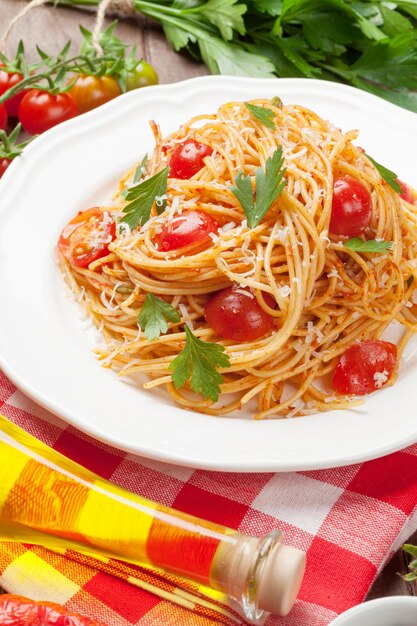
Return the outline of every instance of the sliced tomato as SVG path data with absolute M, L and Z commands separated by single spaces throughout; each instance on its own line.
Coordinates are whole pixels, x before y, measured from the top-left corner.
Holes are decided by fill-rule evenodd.
M 379 340 L 364 340 L 349 347 L 343 354 L 339 356 L 333 377 L 333 386 L 338 393 L 343 394 L 365 395 L 379 389 L 388 382 L 395 368 L 397 360 L 397 346 L 390 342 Z
M 5 594 L 0 596 L 0 624 L 11 626 L 104 626 L 104 624 L 94 619 L 67 611 L 64 607 L 54 602 L 42 601 L 35 601 L 22 596 L 11 594 Z
M 193 139 L 188 139 L 176 147 L 171 156 L 169 165 L 170 167 L 170 178 L 189 179 L 204 167 L 204 158 L 212 154 L 213 150 L 211 147 L 196 141 Z
M 109 212 L 98 207 L 94 207 L 80 213 L 70 221 L 68 225 L 62 231 L 58 241 L 58 247 L 61 252 L 73 266 L 80 267 L 86 267 L 94 261 L 105 256 L 109 253 L 109 244 L 115 239 L 116 225 Z
M 356 179 L 347 175 L 335 179 L 333 187 L 333 196 L 331 220 L 329 230 L 332 234 L 351 237 L 359 236 L 365 232 L 366 228 L 370 225 L 372 217 L 372 201 L 370 193 L 365 186 Z
M 414 198 L 412 193 L 411 190 L 407 184 L 402 181 L 398 179 L 397 180 L 397 181 L 401 187 L 402 191 L 401 195 L 399 196 L 407 202 L 413 204 L 414 202 Z
M 218 292 L 208 300 L 205 306 L 205 318 L 210 327 L 214 329 L 217 334 L 226 339 L 237 341 L 249 341 L 257 339 L 269 333 L 273 327 L 273 317 L 262 309 L 254 295 L 247 289 L 226 288 Z M 267 303 L 270 307 L 275 304 L 270 296 Z
M 205 240 L 209 241 L 209 235 L 218 231 L 219 225 L 217 221 L 210 215 L 202 211 L 187 211 L 167 222 L 157 237 L 156 242 L 160 251 L 168 251 L 181 248 L 189 245 L 202 242 Z

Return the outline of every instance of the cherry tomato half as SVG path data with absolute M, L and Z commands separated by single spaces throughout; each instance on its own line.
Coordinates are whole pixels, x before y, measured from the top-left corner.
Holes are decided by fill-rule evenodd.
M 115 237 L 115 222 L 108 212 L 97 207 L 93 207 L 79 214 L 71 220 L 61 233 L 58 243 L 58 247 L 61 252 L 73 266 L 80 267 L 86 267 L 92 262 L 107 255 L 109 251 L 108 246 Z
M 23 75 L 17 72 L 10 73 L 5 71 L 1 69 L 2 66 L 0 65 L 0 97 L 7 91 L 23 80 Z M 18 113 L 18 109 L 19 105 L 25 94 L 29 90 L 23 90 L 6 101 L 5 104 L 7 112 L 10 117 L 17 117 Z
M 209 235 L 218 231 L 219 225 L 215 219 L 210 215 L 202 211 L 189 211 L 181 214 L 165 224 L 161 232 L 157 237 L 156 242 L 160 251 L 168 251 L 178 249 L 188 245 L 202 242 L 209 239 Z
M 8 118 L 6 108 L 4 104 L 0 104 L 0 129 L 5 130 L 7 126 Z
M 0 158 L 0 179 L 6 170 L 9 166 L 11 162 L 11 159 L 4 157 L 5 158 Z
M 370 224 L 372 217 L 372 200 L 369 191 L 356 179 L 348 175 L 334 179 L 333 194 L 332 212 L 329 230 L 332 234 L 353 237 L 363 234 L 366 229 Z
M 333 386 L 339 394 L 347 394 L 364 395 L 372 392 L 384 386 L 391 376 L 395 368 L 397 359 L 397 346 L 389 342 L 378 340 L 364 340 L 349 347 L 343 354 L 339 356 L 333 378 Z
M 121 92 L 118 82 L 113 78 L 109 76 L 104 76 L 100 77 L 89 75 L 83 75 L 79 74 L 75 83 L 68 92 L 74 100 L 78 108 L 79 113 L 84 113 L 93 109 L 119 96 Z
M 397 181 L 401 187 L 402 191 L 401 195 L 399 196 L 407 202 L 413 204 L 414 202 L 414 198 L 410 189 L 407 184 L 402 181 L 398 179 L 397 180 Z
M 133 71 L 127 73 L 126 83 L 126 87 L 127 91 L 128 91 L 147 86 L 154 85 L 158 84 L 158 76 L 153 66 L 144 60 L 143 59 Z
M 40 134 L 60 123 L 74 117 L 78 114 L 78 109 L 76 104 L 72 97 L 67 93 L 54 95 L 47 92 L 35 89 L 31 89 L 24 96 L 19 106 L 18 115 L 20 121 L 24 129 L 31 134 Z
M 188 179 L 195 175 L 204 165 L 203 159 L 212 154 L 213 150 L 212 148 L 204 144 L 198 142 L 192 139 L 189 139 L 177 146 L 171 156 L 169 165 L 170 167 L 170 178 Z
M 209 326 L 215 330 L 217 334 L 226 339 L 230 339 L 236 341 L 249 341 L 260 338 L 271 331 L 273 326 L 273 318 L 261 308 L 255 296 L 248 290 L 244 289 L 227 288 L 218 292 L 208 300 L 205 306 L 205 317 Z

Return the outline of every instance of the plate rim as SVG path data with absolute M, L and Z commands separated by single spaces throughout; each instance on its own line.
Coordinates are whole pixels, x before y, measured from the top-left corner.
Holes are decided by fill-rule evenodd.
M 160 85 L 128 93 L 89 113 L 59 125 L 33 141 L 25 151 L 25 159 L 17 159 L 7 170 L 0 183 L 0 189 L 3 196 L 1 204 L 5 207 L 15 198 L 20 176 L 24 174 L 27 164 L 41 157 L 43 153 L 55 150 L 54 145 L 61 143 L 78 128 L 78 132 L 82 132 L 82 127 L 100 127 L 110 119 L 121 115 L 123 102 L 151 100 L 157 95 L 162 97 L 175 92 L 179 86 L 183 89 L 194 88 L 198 89 L 201 84 L 210 85 L 237 83 L 241 84 L 287 84 L 296 87 L 319 88 L 357 97 L 363 102 L 378 103 L 378 109 L 385 109 L 391 114 L 401 112 L 401 125 L 405 124 L 408 117 L 417 126 L 417 118 L 416 114 L 371 94 L 347 85 L 314 79 L 291 78 L 285 79 L 275 78 L 265 79 L 219 76 L 203 76 L 165 85 Z M 260 459 L 247 460 L 243 466 L 241 462 L 223 460 L 221 465 L 215 460 L 196 458 L 191 449 L 186 458 L 180 453 L 153 447 L 149 443 L 143 446 L 141 442 L 131 445 L 122 438 L 107 434 L 91 423 L 87 425 L 81 421 L 70 410 L 47 398 L 18 373 L 2 353 L 0 340 L 0 366 L 17 387 L 37 403 L 72 425 L 99 440 L 123 450 L 165 462 L 196 468 L 230 472 L 304 471 L 349 465 L 383 456 L 405 447 L 417 441 L 417 424 L 414 432 L 400 436 L 391 444 L 377 446 L 366 453 L 353 453 L 336 459 L 332 456 L 324 457 L 319 461 L 305 462 L 297 458 L 282 465 L 278 459 L 272 466 L 270 462 L 263 463 Z M 0 210 L 0 226 L 7 215 L 6 208 L 4 212 Z

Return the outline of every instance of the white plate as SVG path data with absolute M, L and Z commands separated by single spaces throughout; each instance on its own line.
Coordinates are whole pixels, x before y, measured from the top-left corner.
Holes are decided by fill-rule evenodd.
M 226 77 L 204 77 L 177 84 L 154 87 L 132 92 L 91 113 L 61 125 L 37 139 L 9 169 L 0 185 L 0 364 L 11 379 L 33 399 L 84 431 L 123 449 L 150 457 L 190 466 L 231 471 L 283 471 L 330 467 L 362 461 L 389 453 L 417 440 L 415 361 L 408 362 L 397 384 L 367 398 L 364 406 L 355 410 L 329 412 L 297 419 L 256 421 L 239 418 L 218 418 L 187 411 L 172 404 L 162 390 L 146 392 L 99 365 L 91 354 L 92 336 L 82 328 L 79 305 L 70 300 L 54 260 L 54 247 L 61 229 L 76 211 L 108 199 L 119 178 L 141 156 L 154 145 L 147 120 L 155 119 L 166 134 L 195 114 L 214 111 L 222 102 L 278 95 L 287 103 L 299 103 L 309 106 L 344 129 L 361 128 L 360 142 L 374 158 L 398 172 L 401 178 L 416 184 L 415 149 L 417 142 L 417 116 L 361 91 L 332 83 L 298 79 L 253 79 Z

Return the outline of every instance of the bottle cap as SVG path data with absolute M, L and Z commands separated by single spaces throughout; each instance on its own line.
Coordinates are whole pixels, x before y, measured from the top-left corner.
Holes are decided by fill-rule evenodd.
M 284 616 L 289 613 L 294 603 L 301 585 L 305 569 L 306 561 L 306 554 L 302 551 L 287 545 L 279 544 L 273 548 L 257 578 L 257 602 L 259 609 L 269 612 L 276 615 Z
M 252 537 L 236 533 L 220 544 L 213 562 L 213 566 L 211 574 L 212 584 L 226 593 L 239 602 L 247 618 L 254 620 L 260 619 L 263 612 L 284 616 L 288 614 L 294 603 L 301 585 L 306 563 L 306 555 L 303 551 L 281 543 L 282 533 L 277 529 L 260 538 Z

